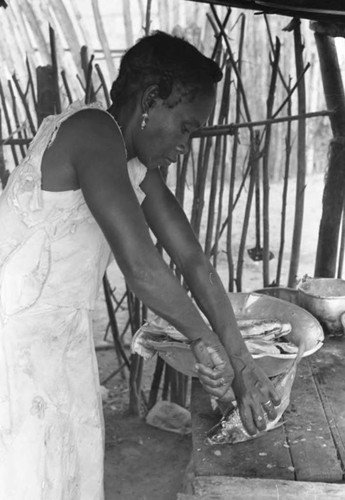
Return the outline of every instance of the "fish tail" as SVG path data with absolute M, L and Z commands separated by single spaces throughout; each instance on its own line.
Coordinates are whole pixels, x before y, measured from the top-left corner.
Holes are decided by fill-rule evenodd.
M 306 347 L 304 343 L 303 342 L 299 345 L 298 350 L 298 351 L 294 360 L 293 365 L 297 367 L 298 364 L 301 360 L 303 356 L 306 349 Z

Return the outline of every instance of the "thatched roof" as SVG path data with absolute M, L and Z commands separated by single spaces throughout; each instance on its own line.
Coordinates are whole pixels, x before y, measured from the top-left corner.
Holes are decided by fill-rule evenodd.
M 194 1 L 222 5 L 244 9 L 250 9 L 258 12 L 262 12 L 268 14 L 276 14 L 289 16 L 334 23 L 345 23 L 345 4 L 344 0 L 269 0 L 191 0 Z

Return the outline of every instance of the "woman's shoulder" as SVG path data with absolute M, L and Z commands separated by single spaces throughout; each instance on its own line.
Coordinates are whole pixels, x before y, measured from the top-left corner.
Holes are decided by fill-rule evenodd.
M 100 106 L 84 106 L 77 110 L 64 121 L 64 128 L 69 139 L 76 144 L 82 141 L 85 147 L 90 146 L 97 147 L 96 140 L 100 144 L 104 145 L 105 142 L 110 141 L 115 145 L 118 144 L 122 146 L 124 145 L 122 134 L 119 126 L 110 113 Z
M 73 123 L 87 124 L 96 126 L 97 125 L 119 128 L 118 124 L 111 114 L 104 108 L 99 105 L 85 105 L 85 106 L 75 109 L 73 113 L 70 115 L 66 121 Z

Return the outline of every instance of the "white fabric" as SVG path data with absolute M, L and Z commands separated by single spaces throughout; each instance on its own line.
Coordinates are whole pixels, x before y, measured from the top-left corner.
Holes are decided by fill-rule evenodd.
M 61 123 L 71 115 L 86 106 L 79 101 L 59 115 L 46 118 L 30 147 L 27 157 L 12 173 L 7 186 L 0 198 L 0 471 L 0 500 L 103 500 L 104 430 L 97 364 L 93 341 L 91 313 L 101 286 L 102 278 L 110 256 L 110 249 L 101 231 L 85 203 L 81 190 L 62 192 L 46 192 L 41 190 L 41 161 L 44 151 L 54 139 Z M 140 203 L 144 196 L 139 187 L 146 173 L 146 168 L 136 160 L 128 164 L 131 181 Z M 98 103 L 88 107 L 101 109 Z

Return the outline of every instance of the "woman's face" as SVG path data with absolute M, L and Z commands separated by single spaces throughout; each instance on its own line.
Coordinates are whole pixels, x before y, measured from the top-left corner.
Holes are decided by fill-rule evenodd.
M 148 111 L 148 121 L 144 130 L 139 130 L 135 138 L 135 154 L 144 165 L 149 169 L 156 168 L 160 166 L 166 166 L 177 161 L 178 155 L 187 153 L 189 146 L 191 133 L 205 124 L 213 108 L 215 100 L 215 93 L 213 89 L 206 93 L 198 93 L 192 101 L 189 101 L 188 96 L 182 96 L 175 90 L 167 100 L 156 99 L 154 104 Z

